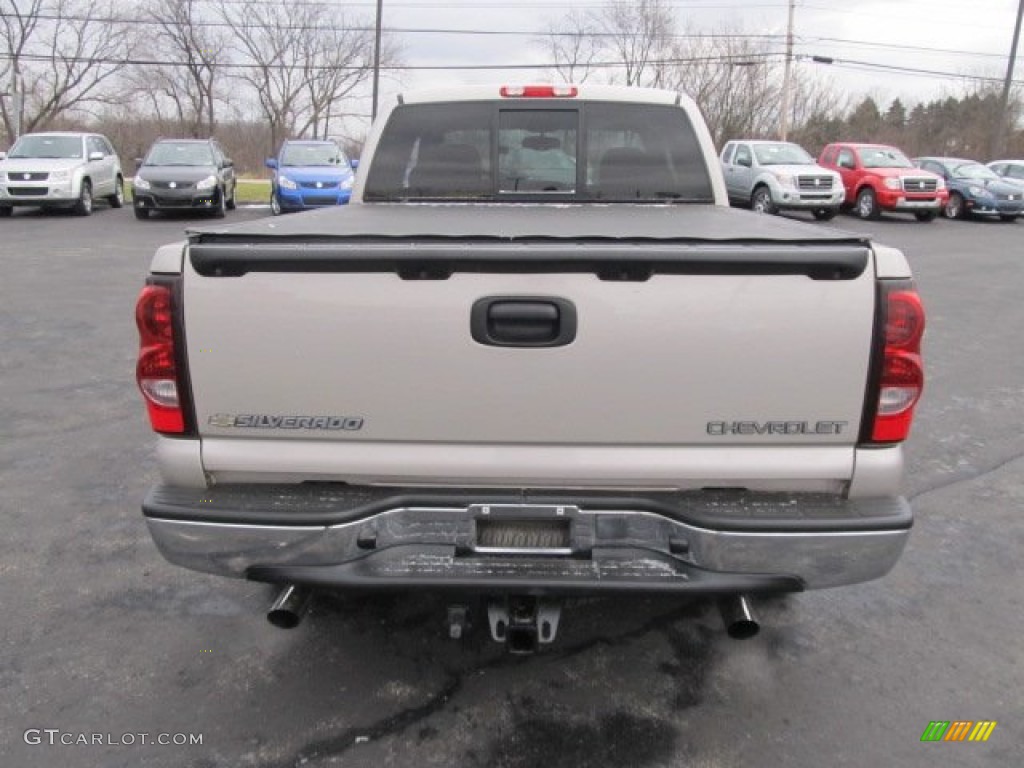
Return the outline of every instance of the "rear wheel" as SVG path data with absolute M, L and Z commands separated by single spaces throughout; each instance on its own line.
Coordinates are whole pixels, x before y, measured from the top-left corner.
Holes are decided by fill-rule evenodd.
M 827 208 L 823 209 L 817 209 L 812 212 L 815 219 L 821 221 L 827 221 L 833 219 L 837 214 L 837 209 L 833 208 Z
M 760 187 L 754 191 L 751 201 L 751 208 L 754 212 L 766 214 L 775 214 L 776 208 L 772 200 L 771 193 L 767 187 Z
M 869 187 L 866 187 L 858 193 L 856 209 L 858 215 L 861 219 L 870 220 L 874 220 L 879 218 L 880 212 L 876 196 L 874 190 Z
M 915 218 L 919 221 L 924 222 L 928 222 L 932 221 L 936 218 L 937 214 L 935 211 L 924 211 L 915 213 Z
M 115 192 L 107 198 L 109 203 L 112 208 L 122 208 L 124 204 L 124 191 L 123 180 L 121 176 L 118 176 L 115 184 Z
M 83 180 L 81 187 L 79 198 L 74 207 L 74 212 L 80 216 L 87 216 L 91 215 L 93 208 L 93 200 L 91 183 L 87 180 Z
M 957 193 L 952 193 L 949 198 L 943 210 L 945 217 L 949 219 L 961 219 L 965 217 L 966 210 L 964 206 L 964 202 L 962 196 Z
M 1009 214 L 1000 215 L 1001 221 L 1008 222 L 1013 222 L 1017 219 L 1017 215 Z
M 149 218 L 150 210 L 138 207 L 134 207 L 134 213 L 135 217 L 140 220 L 145 220 Z
M 237 182 L 232 186 L 231 197 L 227 200 L 226 205 L 227 210 L 235 210 L 237 206 L 236 198 L 237 194 Z
M 0 207 L 0 218 L 7 217 L 11 217 L 13 210 L 13 208 L 9 206 Z

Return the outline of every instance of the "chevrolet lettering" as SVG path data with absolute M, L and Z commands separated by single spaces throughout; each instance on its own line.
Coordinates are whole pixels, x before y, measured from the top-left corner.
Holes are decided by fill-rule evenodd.
M 713 421 L 707 423 L 707 431 L 709 435 L 717 436 L 734 435 L 840 435 L 849 424 L 844 421 L 820 421 L 812 423 L 807 421 L 768 421 L 764 422 L 750 421 Z

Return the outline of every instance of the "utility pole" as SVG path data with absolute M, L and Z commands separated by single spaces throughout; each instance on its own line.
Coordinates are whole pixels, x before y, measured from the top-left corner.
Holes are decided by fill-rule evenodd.
M 1016 56 L 1024 13 L 1024 0 L 1020 0 L 1017 15 L 1007 69 L 1000 100 L 1000 110 L 996 120 L 996 125 L 990 153 L 993 159 L 997 159 L 1002 155 L 1005 134 L 1009 120 L 1008 107 L 1010 90 L 1013 77 Z
M 788 18 L 787 33 L 781 105 L 780 125 L 779 134 L 782 141 L 787 140 L 789 117 L 791 81 L 791 73 L 793 54 L 793 36 L 795 0 L 788 0 Z
M 373 72 L 372 103 L 371 118 L 375 120 L 378 108 L 379 84 L 380 53 L 382 30 L 382 12 L 383 0 L 377 0 L 375 35 L 374 62 Z
M 23 109 L 23 102 L 24 80 L 20 76 L 18 66 L 18 62 L 15 58 L 12 68 L 12 74 L 9 92 L 0 94 L 2 96 L 10 98 L 10 124 L 13 133 L 12 142 L 17 140 L 20 136 L 22 131 Z M 19 78 L 21 81 L 19 85 Z

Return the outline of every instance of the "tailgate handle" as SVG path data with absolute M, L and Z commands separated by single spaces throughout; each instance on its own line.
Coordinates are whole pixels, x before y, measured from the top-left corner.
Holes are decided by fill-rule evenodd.
M 519 297 L 499 296 L 480 299 L 474 303 L 471 313 L 471 335 L 478 343 L 490 346 L 519 347 L 551 347 L 567 345 L 575 339 L 577 322 L 575 306 L 569 300 L 547 297 Z

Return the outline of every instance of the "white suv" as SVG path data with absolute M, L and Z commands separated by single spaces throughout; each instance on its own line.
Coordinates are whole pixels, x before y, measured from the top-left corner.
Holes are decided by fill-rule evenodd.
M 53 132 L 22 135 L 7 154 L 0 153 L 0 216 L 10 216 L 14 206 L 51 207 L 71 207 L 81 216 L 92 214 L 94 198 L 106 198 L 112 207 L 119 208 L 123 205 L 123 178 L 120 161 L 111 143 L 102 134 Z

